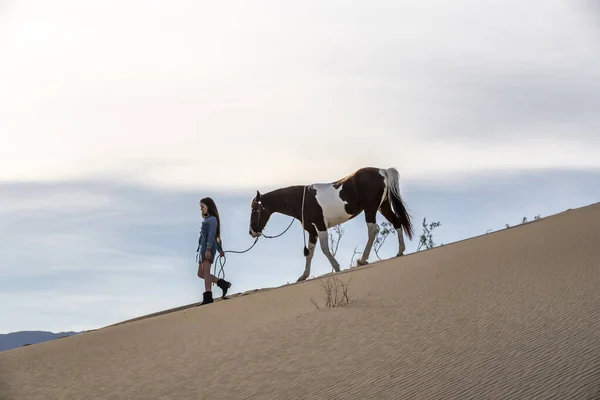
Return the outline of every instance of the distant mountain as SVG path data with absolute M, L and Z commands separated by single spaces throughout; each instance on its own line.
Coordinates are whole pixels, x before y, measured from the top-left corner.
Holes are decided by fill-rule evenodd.
M 62 332 L 56 333 L 45 331 L 19 331 L 6 334 L 0 334 L 0 351 L 4 351 L 23 346 L 35 344 L 77 334 L 82 332 Z

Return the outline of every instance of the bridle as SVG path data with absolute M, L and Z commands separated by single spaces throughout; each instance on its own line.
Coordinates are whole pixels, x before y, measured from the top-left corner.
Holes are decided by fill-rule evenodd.
M 288 226 L 283 232 L 278 235 L 274 236 L 269 236 L 262 233 L 263 226 L 258 233 L 257 239 L 261 236 L 271 239 L 272 238 L 276 238 L 284 234 L 290 228 L 293 223 L 295 218 L 292 216 L 292 220 Z M 257 218 L 257 222 L 260 227 L 260 219 L 262 210 L 269 211 L 262 203 L 260 200 L 255 203 L 259 205 L 258 210 L 254 210 L 254 206 L 252 212 L 252 213 L 256 212 L 258 214 Z M 304 206 L 305 202 L 306 186 L 303 186 L 303 194 L 301 210 L 301 222 L 303 228 L 304 226 Z M 303 231 L 304 244 L 306 250 L 306 245 L 305 232 Z
M 261 231 L 265 228 L 264 227 L 258 232 L 257 232 L 259 236 L 258 235 L 256 239 L 257 239 L 262 236 L 269 239 L 276 238 L 283 235 L 283 234 L 287 232 L 293 223 L 295 219 L 295 218 L 292 217 L 292 219 L 290 223 L 286 229 L 281 233 L 277 235 L 273 236 L 266 235 Z M 257 209 L 259 210 L 254 210 L 251 212 L 255 212 L 258 214 L 257 218 L 257 222 L 260 226 L 260 221 L 261 213 L 263 209 L 268 211 L 268 209 L 267 208 L 263 206 L 261 202 L 257 202 L 261 206 Z
M 256 221 L 260 228 L 261 218 L 261 215 L 263 210 L 268 211 L 266 207 L 262 204 L 262 201 L 258 200 L 260 201 L 255 201 L 253 204 L 252 210 L 252 214 L 256 214 Z M 262 231 L 265 228 L 263 227 L 259 230 L 261 231 L 254 232 L 258 234 L 257 238 L 258 237 L 262 236 Z M 258 205 L 258 208 L 255 208 L 255 205 Z M 251 228 L 253 232 L 255 231 Z

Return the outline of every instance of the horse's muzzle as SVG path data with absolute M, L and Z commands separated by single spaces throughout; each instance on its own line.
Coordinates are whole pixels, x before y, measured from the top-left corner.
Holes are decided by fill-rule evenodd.
M 255 232 L 251 229 L 249 229 L 249 234 L 251 237 L 256 238 L 260 236 L 261 234 L 261 232 Z

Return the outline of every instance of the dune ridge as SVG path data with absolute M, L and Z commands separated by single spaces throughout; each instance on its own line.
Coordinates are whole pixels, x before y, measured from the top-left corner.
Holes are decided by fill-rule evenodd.
M 310 399 L 600 399 L 600 228 L 600 202 L 525 224 L 471 238 L 423 252 L 344 271 L 334 275 L 345 283 L 351 278 L 349 292 L 354 301 L 343 307 L 323 309 L 321 278 L 252 293 L 204 307 L 169 310 L 71 337 L 0 353 L 0 399 Z M 310 301 L 311 297 L 322 305 L 318 311 Z

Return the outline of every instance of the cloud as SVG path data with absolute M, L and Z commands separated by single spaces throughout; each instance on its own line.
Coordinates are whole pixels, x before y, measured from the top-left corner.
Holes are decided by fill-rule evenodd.
M 45 213 L 49 212 L 60 213 L 85 212 L 104 209 L 111 206 L 111 199 L 103 193 L 92 194 L 88 192 L 76 191 L 71 191 L 66 193 L 46 192 L 41 196 L 35 193 L 20 192 L 16 191 L 11 193 L 11 197 L 5 196 L 0 199 L 0 214 L 18 214 L 29 215 L 37 213 Z
M 432 0 L 408 3 L 363 1 L 350 5 L 337 1 L 282 4 L 267 1 L 206 4 L 183 0 L 163 5 L 132 1 L 118 2 L 119 13 L 114 13 L 115 2 L 90 5 L 68 0 L 48 4 L 40 1 L 17 1 L 5 12 L 0 47 L 6 61 L 0 65 L 0 131 L 4 145 L 0 150 L 0 181 L 48 182 L 95 179 L 174 189 L 195 189 L 203 182 L 215 190 L 249 188 L 336 179 L 363 165 L 398 166 L 404 178 L 445 180 L 483 171 L 533 170 L 551 168 L 599 168 L 598 119 L 593 112 L 598 104 L 597 71 L 600 66 L 596 27 L 588 15 L 588 4 L 556 0 L 528 5 L 512 0 L 496 4 L 462 0 L 451 4 Z

